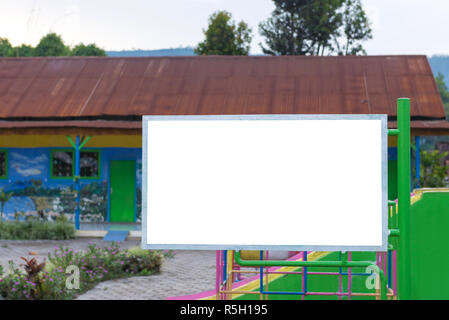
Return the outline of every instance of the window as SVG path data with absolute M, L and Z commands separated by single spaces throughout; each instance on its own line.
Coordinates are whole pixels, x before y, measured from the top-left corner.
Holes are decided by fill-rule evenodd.
M 0 178 L 6 178 L 7 176 L 7 163 L 8 162 L 7 155 L 7 151 L 5 150 L 0 150 Z
M 52 153 L 51 162 L 52 160 L 51 175 L 52 178 L 73 178 L 75 171 L 75 162 L 74 158 L 75 156 L 74 151 L 68 150 L 53 150 Z M 100 155 L 99 151 L 80 151 L 80 174 L 81 178 L 91 178 L 95 179 L 99 178 L 99 171 Z
M 74 173 L 74 165 L 73 160 L 74 156 L 73 151 L 63 150 L 65 151 L 53 151 L 51 159 L 52 163 L 51 170 L 51 174 L 52 178 L 69 178 L 73 177 Z
M 98 178 L 99 176 L 99 152 L 97 151 L 84 151 L 80 152 L 80 176 L 83 177 Z

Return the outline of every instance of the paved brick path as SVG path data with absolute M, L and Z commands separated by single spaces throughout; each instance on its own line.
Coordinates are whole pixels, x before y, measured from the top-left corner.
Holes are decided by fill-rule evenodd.
M 92 290 L 80 296 L 79 299 L 87 300 L 102 299 L 164 299 L 170 296 L 178 296 L 192 294 L 214 289 L 215 283 L 215 251 L 176 251 L 174 257 L 165 261 L 160 274 L 146 277 L 137 277 L 107 281 L 99 284 Z
M 214 289 L 215 283 L 215 251 L 174 251 L 175 257 L 165 261 L 160 274 L 146 277 L 134 277 L 126 279 L 111 280 L 101 283 L 91 290 L 78 297 L 86 300 L 103 299 L 164 299 L 170 296 L 186 295 Z M 55 247 L 61 244 L 76 250 L 86 250 L 89 242 L 103 247 L 110 244 L 98 239 L 78 239 L 68 241 L 11 241 L 0 240 L 0 264 L 6 269 L 8 265 L 8 260 L 13 260 L 17 265 L 21 263 L 20 257 L 36 257 L 38 261 L 42 261 L 46 258 L 48 253 L 53 251 Z M 121 248 L 127 248 L 140 245 L 140 241 L 128 241 L 120 243 Z M 29 255 L 33 251 L 38 255 Z

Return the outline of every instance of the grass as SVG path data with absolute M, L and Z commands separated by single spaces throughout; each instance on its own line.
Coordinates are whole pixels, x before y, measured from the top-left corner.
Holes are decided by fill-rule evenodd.
M 71 223 L 56 221 L 58 222 L 42 221 L 0 221 L 0 239 L 3 240 L 66 240 L 75 238 L 75 228 Z

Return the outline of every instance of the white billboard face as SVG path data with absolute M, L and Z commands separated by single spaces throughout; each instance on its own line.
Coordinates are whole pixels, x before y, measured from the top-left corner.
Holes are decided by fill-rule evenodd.
M 142 247 L 153 249 L 218 249 L 291 250 L 322 250 L 383 251 L 387 250 L 387 115 L 243 115 L 239 116 L 143 116 L 143 140 Z

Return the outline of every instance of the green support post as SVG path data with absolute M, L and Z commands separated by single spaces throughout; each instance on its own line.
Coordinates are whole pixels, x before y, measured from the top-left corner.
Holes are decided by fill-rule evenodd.
M 398 260 L 398 297 L 402 300 L 409 300 L 411 297 L 411 290 L 410 286 L 411 276 L 410 264 L 411 260 L 410 255 L 410 201 L 411 179 L 411 175 L 410 124 L 410 99 L 406 98 L 399 98 L 397 104 L 397 121 L 399 133 L 398 138 L 398 214 L 400 237 L 399 237 Z

